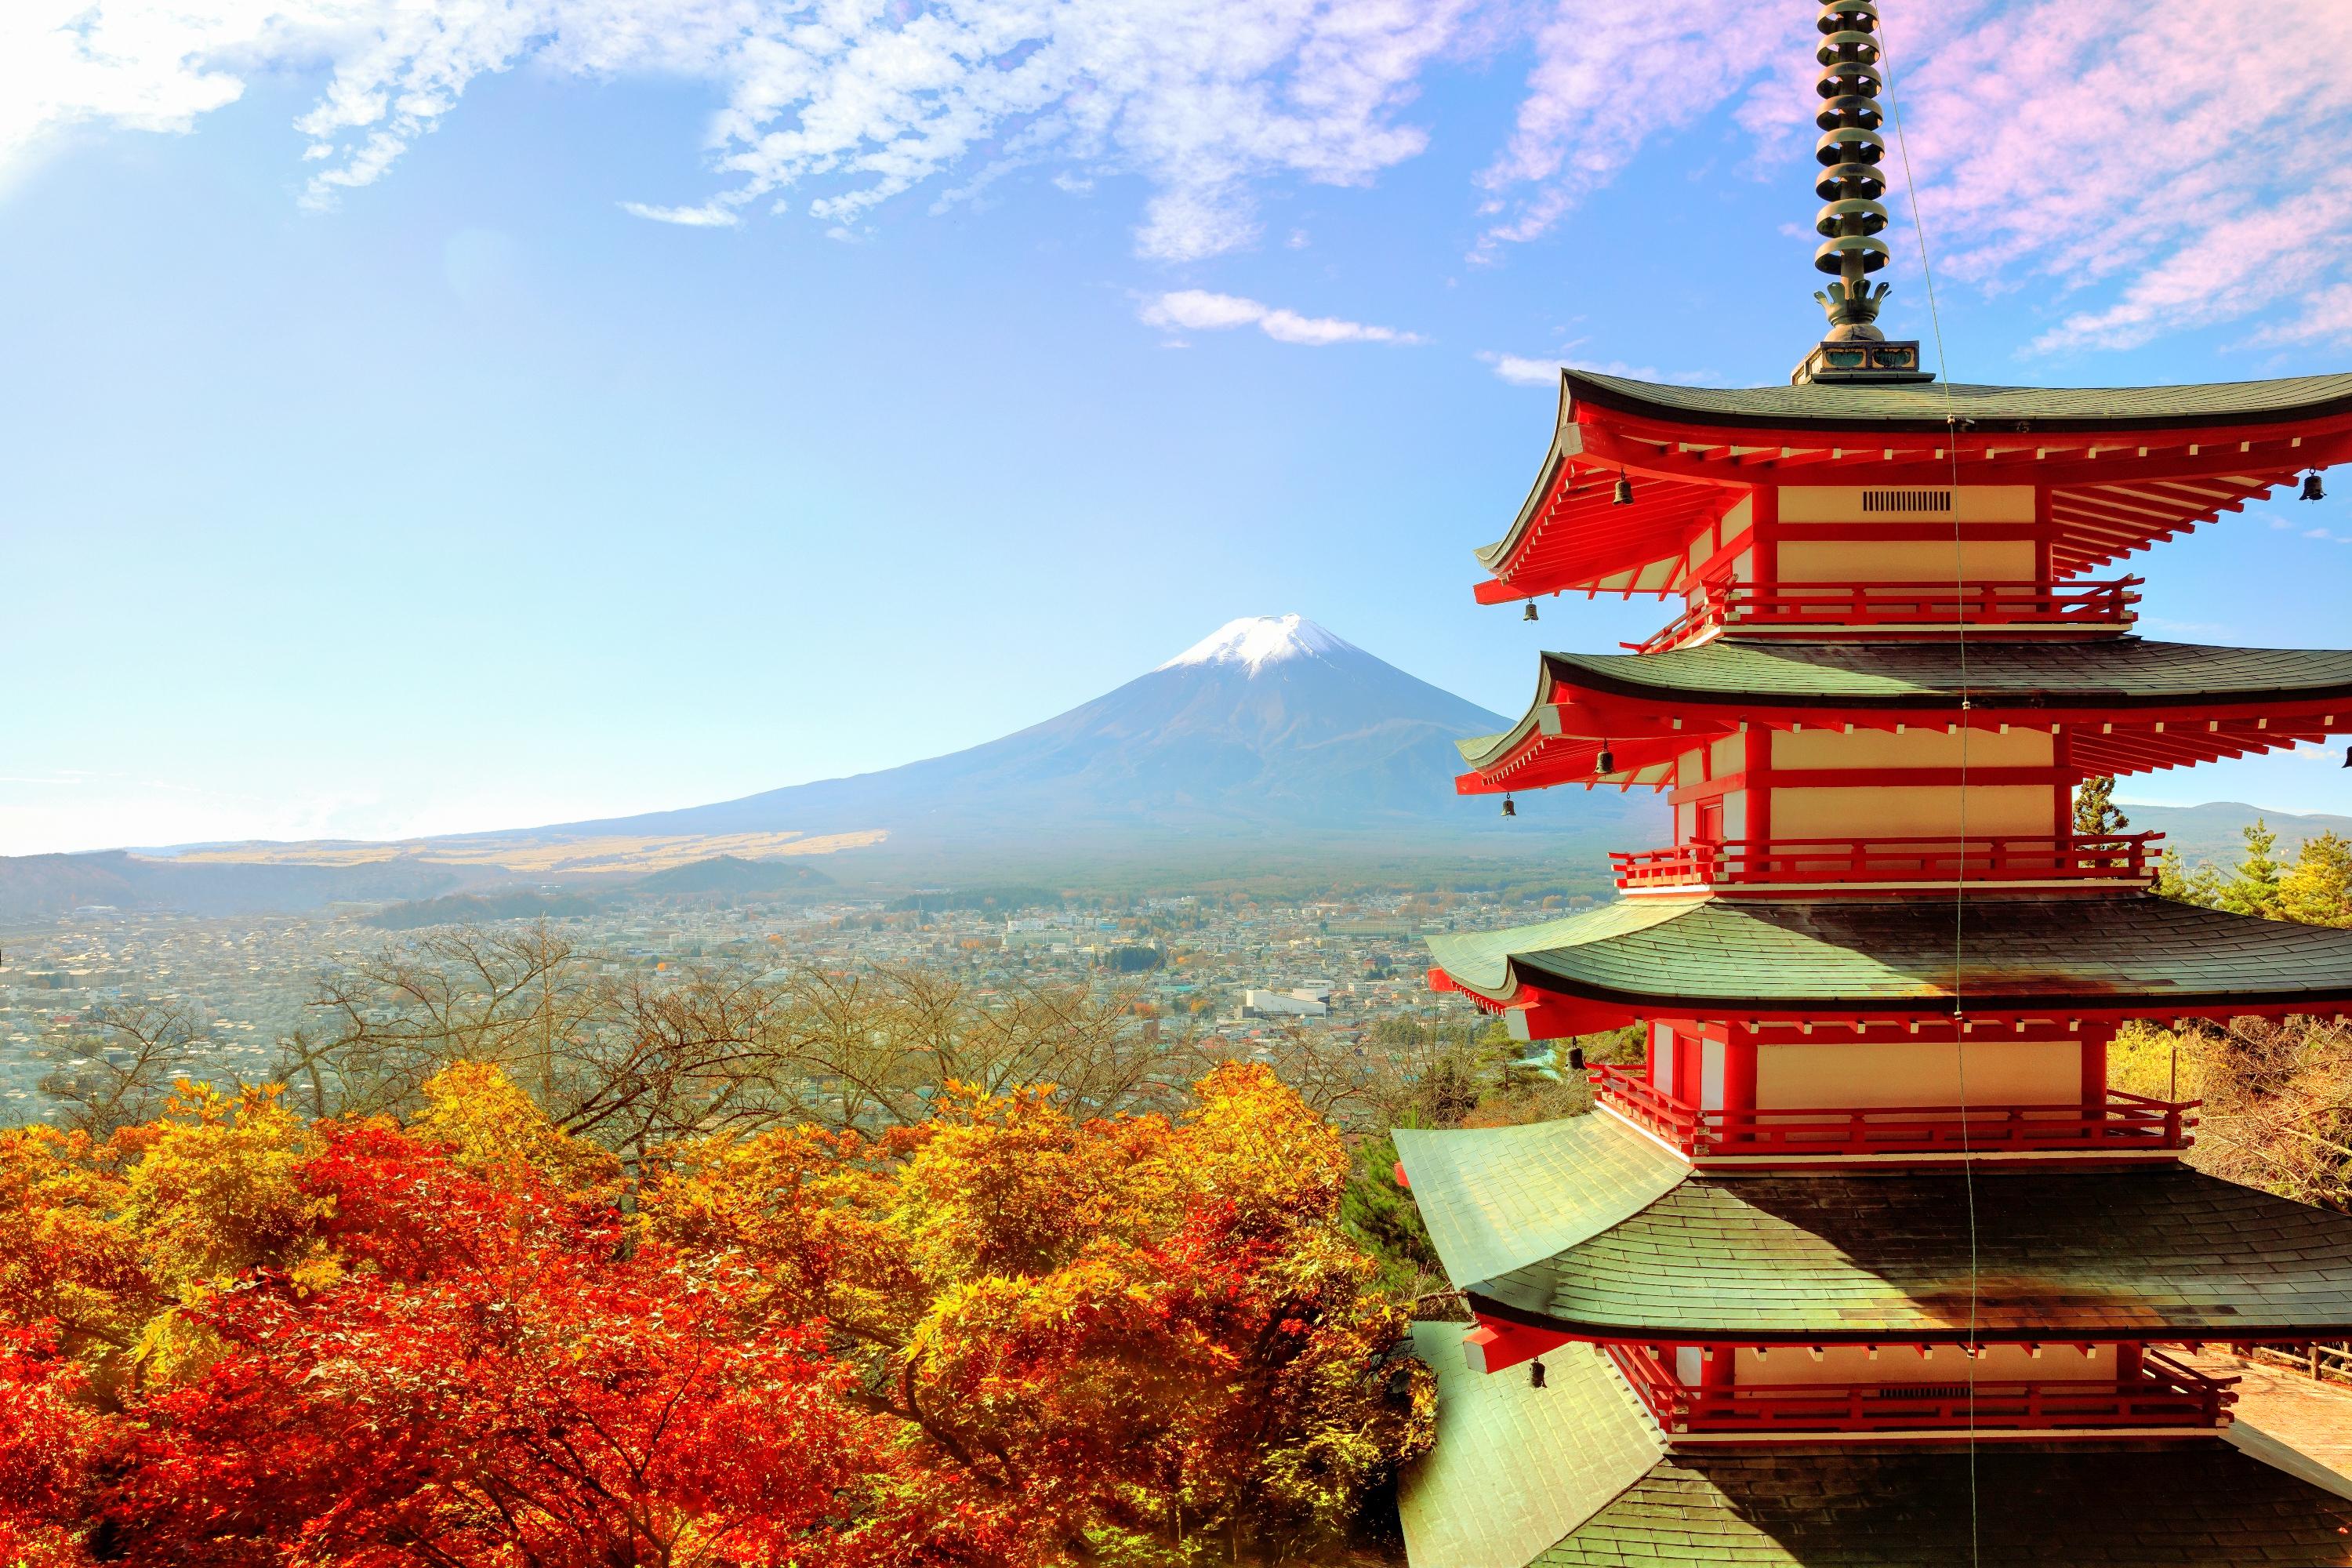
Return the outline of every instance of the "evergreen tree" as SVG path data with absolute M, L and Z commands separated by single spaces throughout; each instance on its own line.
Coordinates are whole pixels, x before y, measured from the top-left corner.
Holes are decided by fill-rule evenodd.
M 2116 781 L 2114 775 L 2095 775 L 2084 780 L 2075 792 L 2073 826 L 2075 834 L 2086 837 L 2103 837 L 2120 833 L 2129 828 L 2129 820 L 2114 804 L 2113 795 Z
M 2279 919 L 2278 903 L 2281 868 L 2274 858 L 2276 834 L 2260 818 L 2243 830 L 2248 852 L 2230 881 L 2221 889 L 2220 907 L 2233 912 Z
M 2203 908 L 2219 908 L 2221 900 L 2221 878 L 2210 863 L 2199 862 L 2193 869 L 2188 869 L 2178 854 L 2167 853 L 2158 857 L 2154 891 L 2158 896 Z

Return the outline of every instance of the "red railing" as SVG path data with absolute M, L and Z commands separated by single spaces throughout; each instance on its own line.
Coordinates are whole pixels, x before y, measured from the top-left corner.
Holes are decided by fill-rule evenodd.
M 1708 584 L 1697 591 L 1676 620 L 1645 641 L 1620 645 L 1637 652 L 1656 652 L 1677 647 L 1711 628 L 1772 633 L 1820 628 L 1921 629 L 1962 625 L 2105 630 L 2130 623 L 2144 579 L 2130 577 L 2062 584 L 2032 582 L 1819 584 L 1765 586 L 1741 583 Z
M 1609 1354 L 1666 1433 L 1674 1436 L 1923 1430 L 2100 1428 L 2210 1428 L 2224 1425 L 2237 1379 L 2211 1379 L 2152 1351 L 2143 1351 L 2139 1376 L 2113 1382 L 1927 1382 L 1840 1384 L 1738 1384 L 1689 1388 L 1675 1381 L 1643 1346 L 1610 1345 Z
M 2083 1104 L 1701 1110 L 1654 1088 L 1636 1069 L 1604 1064 L 1588 1069 L 1597 1098 L 1693 1159 L 1719 1155 L 1801 1157 L 1875 1153 L 1979 1153 L 2063 1150 L 2121 1151 L 2180 1150 L 2190 1146 L 2201 1100 L 2167 1101 L 2110 1089 L 2102 1102 Z
M 2125 835 L 1972 837 L 1945 837 L 1761 839 L 1687 842 L 1659 849 L 1610 853 L 1618 886 L 1623 889 L 1748 885 L 2042 880 L 2147 882 L 2154 879 L 2159 832 Z

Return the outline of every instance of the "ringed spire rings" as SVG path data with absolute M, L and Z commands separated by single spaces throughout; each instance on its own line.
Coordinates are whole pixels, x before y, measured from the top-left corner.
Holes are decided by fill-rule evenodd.
M 1815 190 L 1824 203 L 1816 217 L 1816 232 L 1824 237 L 1813 258 L 1816 269 L 1844 280 L 1843 298 L 1857 297 L 1865 278 L 1888 264 L 1889 247 L 1875 236 L 1887 226 L 1888 215 L 1879 202 L 1886 184 L 1877 166 L 1887 150 L 1879 130 L 1884 121 L 1877 96 L 1882 88 L 1877 9 L 1871 0 L 1827 0 L 1816 23 L 1822 37 L 1815 56 L 1823 68 L 1816 85 L 1823 102 L 1815 119 L 1822 132 L 1815 148 L 1817 162 L 1824 167 Z

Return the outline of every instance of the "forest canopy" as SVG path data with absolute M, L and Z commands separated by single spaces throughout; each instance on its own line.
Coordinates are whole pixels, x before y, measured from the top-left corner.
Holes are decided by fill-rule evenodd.
M 1075 1115 L 1045 1091 L 951 1088 L 925 1116 L 873 1131 L 798 1123 L 669 1141 L 630 1160 L 560 1125 L 496 1065 L 460 1061 L 427 1077 L 408 1110 L 308 1120 L 278 1090 L 184 1088 L 152 1118 L 94 1132 L 38 1127 L 0 1131 L 0 1563 L 62 1568 L 87 1563 L 438 1565 L 1185 1563 L 1242 1552 L 1275 1562 L 1339 1536 L 1365 1494 L 1431 1440 L 1431 1378 L 1404 1351 L 1406 1318 L 1338 1221 L 1350 1162 L 1336 1131 L 1262 1066 L 1223 1064 L 1193 1085 L 1191 1111 Z

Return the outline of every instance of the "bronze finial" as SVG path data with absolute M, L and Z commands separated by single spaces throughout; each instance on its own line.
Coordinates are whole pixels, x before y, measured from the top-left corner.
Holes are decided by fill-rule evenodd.
M 1885 288 L 1872 289 L 1864 279 L 1886 265 L 1890 248 L 1879 236 L 1890 220 L 1881 200 L 1886 184 L 1878 166 L 1886 152 L 1881 128 L 1878 13 L 1872 0 L 1827 0 L 1817 24 L 1820 32 L 1818 91 L 1823 101 L 1815 121 L 1822 132 L 1815 154 L 1823 170 L 1815 186 L 1823 202 L 1814 226 L 1823 237 L 1814 255 L 1815 268 L 1842 280 L 1816 296 L 1829 315 L 1833 339 L 1881 339 L 1873 322 Z
M 1890 286 L 1866 281 L 1889 261 L 1889 247 L 1880 235 L 1889 223 L 1881 163 L 1885 153 L 1878 96 L 1883 85 L 1877 32 L 1880 16 L 1873 0 L 1826 0 L 1816 25 L 1822 37 L 1816 57 L 1822 68 L 1816 86 L 1822 101 L 1815 121 L 1822 132 L 1814 149 L 1822 169 L 1815 189 L 1823 203 L 1814 226 L 1822 238 L 1814 254 L 1814 267 L 1836 279 L 1814 295 L 1829 319 L 1830 331 L 1792 376 L 1792 381 L 1915 381 L 1931 378 L 1918 370 L 1917 343 L 1889 343 L 1874 322 Z

